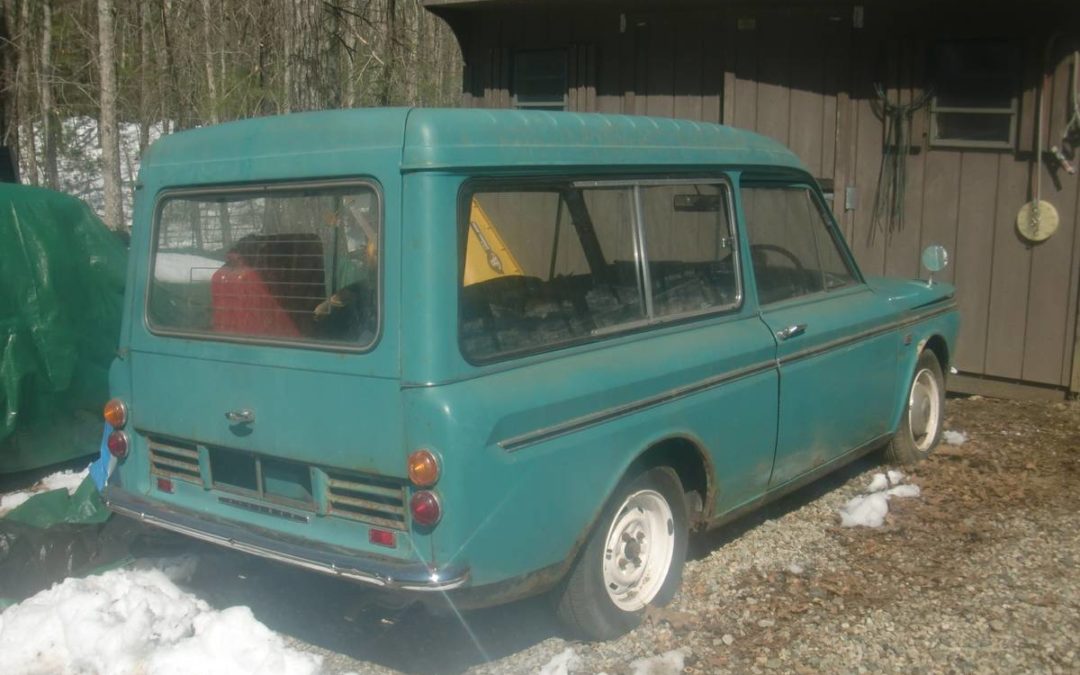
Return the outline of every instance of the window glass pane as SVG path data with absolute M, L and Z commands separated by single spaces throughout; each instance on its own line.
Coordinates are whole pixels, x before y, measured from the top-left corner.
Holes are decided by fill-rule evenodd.
M 656 316 L 674 315 L 733 305 L 739 301 L 733 239 L 730 221 L 727 190 L 723 185 L 686 184 L 682 185 L 643 186 L 640 190 L 654 312 Z
M 355 185 L 241 192 L 226 194 L 179 195 L 165 199 L 159 211 L 148 314 L 155 328 L 185 332 L 284 340 L 371 344 L 377 331 L 378 242 L 379 220 L 377 196 L 371 186 Z
M 530 352 L 591 337 L 604 330 L 644 318 L 633 250 L 632 191 L 628 188 L 578 188 L 565 184 L 542 188 L 500 189 L 473 193 L 462 239 L 465 249 L 462 263 L 460 324 L 462 352 L 470 359 L 484 360 L 510 354 Z
M 565 108 L 565 94 L 567 89 L 566 74 L 566 52 L 562 50 L 537 50 L 515 52 L 513 82 L 514 96 L 517 107 L 561 110 Z
M 955 113 L 937 112 L 936 117 L 937 128 L 936 133 L 937 139 L 944 140 L 985 141 L 1008 143 L 1011 139 L 1012 114 L 966 113 Z
M 742 197 L 759 299 L 764 304 L 821 291 L 824 287 L 821 269 L 817 252 L 816 228 L 821 226 L 820 217 L 805 188 L 763 186 L 742 188 Z
M 805 194 L 811 205 L 811 213 L 810 217 L 814 222 L 813 230 L 815 234 L 825 289 L 831 290 L 849 285 L 858 282 L 854 274 L 841 250 L 840 245 L 834 237 L 834 230 L 829 226 L 828 221 L 823 209 L 813 197 L 811 192 L 807 190 Z

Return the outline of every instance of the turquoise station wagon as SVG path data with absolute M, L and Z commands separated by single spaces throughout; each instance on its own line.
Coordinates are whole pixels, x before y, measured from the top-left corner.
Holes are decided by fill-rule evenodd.
M 614 637 L 639 623 L 647 605 L 669 602 L 679 588 L 689 530 L 718 525 L 879 447 L 897 462 L 914 462 L 931 452 L 942 431 L 945 378 L 959 323 L 951 286 L 941 283 L 868 278 L 861 275 L 813 179 L 793 153 L 768 138 L 722 126 L 666 119 L 527 111 L 384 109 L 311 113 L 243 121 L 175 134 L 156 142 L 145 158 L 138 182 L 120 353 L 111 370 L 108 449 L 117 458 L 104 493 L 113 511 L 204 540 L 421 599 L 447 596 L 459 607 L 480 607 L 553 589 L 558 614 L 577 634 L 596 639 Z

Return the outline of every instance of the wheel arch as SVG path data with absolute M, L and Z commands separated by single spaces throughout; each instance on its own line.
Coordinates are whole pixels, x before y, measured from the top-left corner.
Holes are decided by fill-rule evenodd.
M 678 433 L 650 442 L 633 460 L 623 472 L 619 482 L 654 467 L 666 466 L 674 470 L 688 496 L 687 509 L 691 526 L 705 522 L 711 514 L 715 500 L 715 479 L 713 463 L 702 442 L 688 433 Z
M 942 369 L 943 374 L 947 381 L 950 362 L 950 356 L 948 344 L 945 338 L 941 334 L 935 333 L 927 339 L 921 351 L 928 349 L 934 353 Z

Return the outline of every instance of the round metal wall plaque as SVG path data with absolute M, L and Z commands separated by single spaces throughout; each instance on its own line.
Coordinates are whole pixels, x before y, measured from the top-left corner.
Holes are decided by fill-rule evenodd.
M 1052 236 L 1057 230 L 1059 226 L 1059 215 L 1055 207 L 1047 201 L 1038 201 L 1037 218 L 1036 213 L 1035 202 L 1028 202 L 1019 211 L 1016 222 L 1019 234 L 1026 239 L 1033 242 L 1042 242 Z

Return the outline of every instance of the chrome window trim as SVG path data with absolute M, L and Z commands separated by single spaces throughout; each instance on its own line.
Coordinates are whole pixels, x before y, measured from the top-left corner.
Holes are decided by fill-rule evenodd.
M 386 234 L 384 199 L 381 183 L 373 177 L 353 177 L 338 179 L 248 183 L 227 185 L 168 188 L 159 191 L 155 197 L 148 255 L 148 263 L 142 302 L 142 324 L 149 333 L 156 336 L 238 344 L 260 345 L 336 352 L 369 353 L 377 347 L 382 337 L 384 317 L 385 235 Z M 354 187 L 369 187 L 374 194 L 377 211 L 377 225 L 379 253 L 376 287 L 376 324 L 372 340 L 366 344 L 356 344 L 315 340 L 298 340 L 224 334 L 202 331 L 163 328 L 151 322 L 149 309 L 159 243 L 160 216 L 165 203 L 170 199 L 204 195 L 235 195 L 286 192 L 308 189 Z

